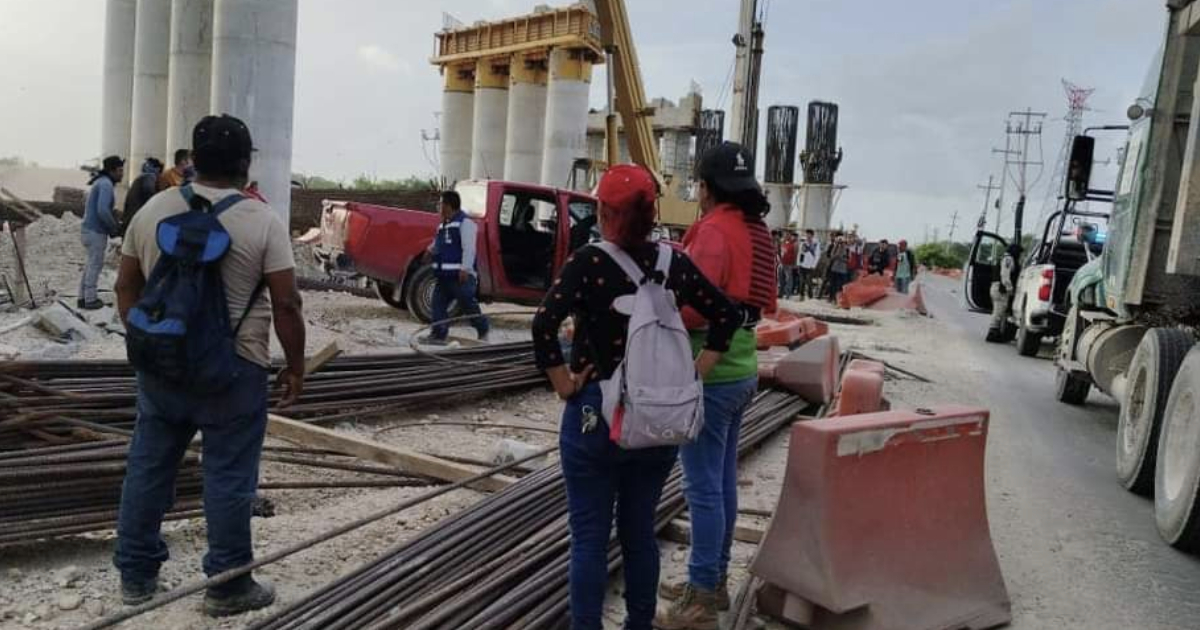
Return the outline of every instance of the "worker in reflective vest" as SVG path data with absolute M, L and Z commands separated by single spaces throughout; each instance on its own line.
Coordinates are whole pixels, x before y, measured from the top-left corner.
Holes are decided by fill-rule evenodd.
M 487 341 L 489 330 L 489 321 L 482 314 L 477 300 L 478 279 L 475 267 L 476 255 L 477 225 L 461 208 L 461 198 L 457 192 L 447 191 L 441 195 L 441 213 L 442 221 L 434 240 L 425 255 L 433 264 L 436 282 L 432 300 L 432 314 L 433 324 L 430 335 L 421 338 L 419 342 L 430 345 L 445 345 L 450 326 L 448 321 L 452 303 L 457 302 L 463 315 L 474 315 L 471 322 L 481 341 Z

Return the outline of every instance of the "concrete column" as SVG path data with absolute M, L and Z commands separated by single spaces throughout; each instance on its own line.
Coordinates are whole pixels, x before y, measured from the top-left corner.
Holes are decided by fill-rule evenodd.
M 169 65 L 169 83 L 167 117 L 167 136 L 163 163 L 170 165 L 176 150 L 191 147 L 191 132 L 197 122 L 210 112 L 210 101 L 213 13 L 213 0 L 173 0 L 172 11 Z
M 509 103 L 509 86 L 508 67 L 495 59 L 483 59 L 476 65 L 472 148 L 470 174 L 472 179 L 498 179 L 504 177 Z
M 298 0 L 217 0 L 215 5 L 212 62 L 211 111 L 217 114 L 226 113 L 242 119 L 249 127 L 256 148 L 249 178 L 259 183 L 259 189 L 287 225 L 290 217 L 290 193 Z
M 504 180 L 529 183 L 539 183 L 541 178 L 545 123 L 547 74 L 544 59 L 531 59 L 521 53 L 513 56 L 510 67 L 510 79 Z
M 549 74 L 545 124 L 545 148 L 543 156 L 541 183 L 548 186 L 567 187 L 571 171 L 575 159 L 587 156 L 586 134 L 592 64 L 581 52 L 563 49 L 553 49 L 549 57 Z
M 440 135 L 440 162 L 442 175 L 449 187 L 458 181 L 469 179 L 471 172 L 471 164 L 474 106 L 474 65 L 469 66 L 448 66 L 443 69 L 445 83 L 442 100 L 442 109 Z
M 685 178 L 691 176 L 691 133 L 685 130 L 671 129 L 663 132 L 661 143 L 662 148 L 661 153 L 664 174 Z
M 771 209 L 764 221 L 770 229 L 775 230 L 784 228 L 791 224 L 793 201 L 795 194 L 795 186 L 791 184 L 779 183 L 765 183 L 764 187 Z
M 166 144 L 166 130 L 171 14 L 171 0 L 137 0 L 137 24 L 135 44 L 131 144 L 131 148 L 126 171 L 128 181 L 132 181 L 139 173 L 142 162 L 148 157 L 164 158 L 163 151 Z
M 835 190 L 833 185 L 827 184 L 803 184 L 799 189 L 799 196 L 794 215 L 791 222 L 801 229 L 812 229 L 819 232 L 828 230 L 830 228 L 833 209 L 833 202 Z
M 101 157 L 117 155 L 128 158 L 131 146 L 131 132 L 137 5 L 137 0 L 107 0 L 105 27 L 104 72 L 102 91 L 102 102 Z

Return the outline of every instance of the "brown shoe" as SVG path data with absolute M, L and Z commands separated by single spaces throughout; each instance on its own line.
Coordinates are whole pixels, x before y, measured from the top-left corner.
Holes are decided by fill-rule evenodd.
M 666 612 L 656 615 L 652 625 L 659 630 L 719 630 L 717 596 L 715 591 L 706 591 L 689 583 L 684 586 L 682 594 L 669 608 Z
M 658 591 L 660 597 L 669 601 L 676 601 L 682 596 L 688 585 L 686 581 L 674 583 L 664 583 L 660 584 Z M 723 612 L 728 611 L 731 607 L 731 600 L 728 588 L 728 581 L 726 577 L 722 577 L 717 587 L 716 593 L 717 605 L 718 610 Z

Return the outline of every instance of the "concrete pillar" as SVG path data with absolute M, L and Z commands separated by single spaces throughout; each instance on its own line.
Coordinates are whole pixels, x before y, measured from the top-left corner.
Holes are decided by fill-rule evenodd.
M 835 189 L 832 184 L 803 184 L 799 189 L 797 202 L 794 215 L 791 222 L 801 230 L 811 229 L 821 232 L 830 229 Z
M 564 49 L 552 49 L 549 58 L 549 74 L 545 124 L 545 148 L 543 156 L 541 183 L 548 186 L 567 187 L 571 171 L 575 159 L 587 156 L 586 134 L 592 64 L 581 52 Z
M 448 66 L 443 69 L 445 83 L 442 99 L 442 109 L 440 135 L 440 162 L 442 175 L 448 185 L 452 186 L 456 182 L 470 178 L 474 108 L 474 65 L 467 66 Z
M 795 194 L 795 185 L 783 183 L 765 183 L 764 187 L 771 209 L 764 220 L 768 227 L 773 230 L 782 229 L 791 225 L 793 201 Z
M 137 0 L 107 0 L 105 26 L 104 73 L 102 92 L 102 102 L 101 157 L 117 155 L 128 158 L 131 146 L 131 132 L 137 5 Z
M 171 14 L 171 0 L 137 0 L 137 25 L 135 42 L 131 146 L 126 172 L 128 182 L 139 175 L 141 165 L 147 157 L 165 158 L 163 152 L 166 145 L 166 130 Z
M 226 113 L 242 119 L 249 127 L 256 148 L 249 178 L 259 183 L 259 189 L 287 225 L 290 217 L 290 193 L 298 0 L 217 0 L 215 5 L 213 43 L 211 98 L 211 111 L 217 114 Z
M 471 161 L 470 176 L 474 179 L 499 179 L 504 177 L 509 103 L 509 80 L 507 63 L 494 59 L 479 60 L 476 67 Z
M 522 54 L 513 55 L 510 67 L 510 79 L 504 180 L 529 183 L 539 183 L 541 178 L 545 123 L 547 73 L 544 59 L 531 59 Z
M 197 122 L 210 112 L 210 103 L 213 13 L 213 0 L 173 0 L 172 11 L 169 64 L 169 83 L 167 117 L 167 136 L 163 163 L 170 165 L 176 150 L 191 147 L 191 132 Z
M 691 135 L 689 131 L 674 129 L 670 129 L 663 132 L 661 143 L 662 167 L 665 174 L 685 178 L 691 176 Z

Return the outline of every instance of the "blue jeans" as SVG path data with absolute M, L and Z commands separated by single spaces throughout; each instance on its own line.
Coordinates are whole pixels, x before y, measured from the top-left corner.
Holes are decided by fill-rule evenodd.
M 218 396 L 202 396 L 172 389 L 147 374 L 138 374 L 137 420 L 129 453 L 118 519 L 118 541 L 113 561 L 125 582 L 148 583 L 157 577 L 160 566 L 170 555 L 161 534 L 161 522 L 175 501 L 175 482 L 179 464 L 197 430 L 202 433 L 203 505 L 207 527 L 208 551 L 203 560 L 204 572 L 210 576 L 251 563 L 253 559 L 250 520 L 257 489 L 260 459 L 267 423 L 267 370 L 241 358 L 237 359 L 240 376 L 228 391 Z M 231 592 L 245 585 L 248 576 L 215 589 Z
M 599 417 L 601 398 L 599 384 L 592 383 L 566 404 L 562 417 L 560 440 L 561 463 L 567 491 L 571 537 L 569 578 L 571 626 L 572 630 L 601 630 L 603 605 L 608 581 L 608 550 L 615 509 L 617 528 L 624 563 L 626 618 L 626 630 L 649 630 L 655 613 L 659 572 L 659 551 L 655 537 L 655 514 L 664 484 L 675 462 L 676 450 L 673 446 L 625 451 L 610 440 L 608 424 Z M 596 425 L 584 434 L 585 415 L 597 417 Z
M 478 278 L 472 274 L 465 283 L 459 281 L 458 272 L 451 274 L 439 274 L 432 299 L 432 317 L 435 323 L 448 320 L 450 305 L 457 300 L 463 315 L 476 315 L 470 322 L 481 337 L 487 334 L 489 327 L 488 319 L 482 315 L 477 299 Z M 434 338 L 444 339 L 448 336 L 450 324 L 439 324 L 432 327 L 431 333 Z
M 689 562 L 689 582 L 706 590 L 714 590 L 727 571 L 737 515 L 737 446 L 742 415 L 757 391 L 757 376 L 739 381 L 705 385 L 704 426 L 696 441 L 680 448 L 685 482 L 684 488 L 692 526 L 692 538 Z
M 908 294 L 912 279 L 908 277 L 904 278 L 896 277 L 895 280 L 895 286 L 897 291 L 904 294 Z
M 80 283 L 79 298 L 92 303 L 98 299 L 98 286 L 99 277 L 103 267 L 108 240 L 108 235 L 87 230 L 81 230 L 81 241 L 85 249 L 85 264 Z

